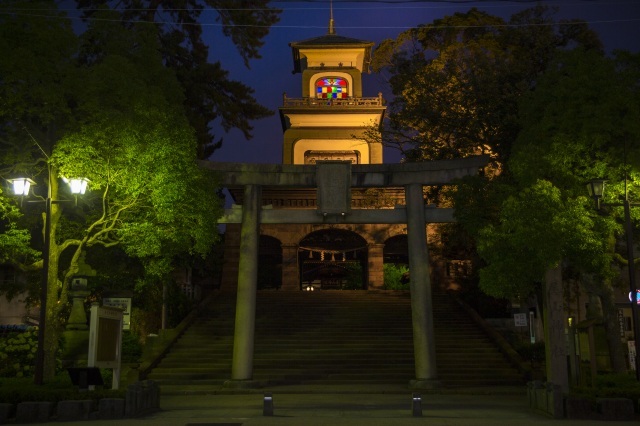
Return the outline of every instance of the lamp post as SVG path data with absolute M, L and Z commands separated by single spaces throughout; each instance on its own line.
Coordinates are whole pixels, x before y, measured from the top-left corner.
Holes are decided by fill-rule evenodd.
M 51 185 L 49 184 L 47 190 L 47 196 L 45 200 L 45 220 L 42 275 L 40 298 L 40 307 L 38 339 L 34 376 L 34 380 L 35 384 L 39 385 L 43 384 L 44 374 L 44 355 L 45 337 L 48 282 L 49 263 L 51 239 L 51 206 L 65 200 L 52 200 L 51 193 Z M 22 197 L 28 196 L 31 186 L 35 184 L 33 180 L 26 178 L 17 178 L 8 180 L 12 187 L 14 194 Z M 69 184 L 71 191 L 74 196 L 85 193 L 88 180 L 83 178 L 69 180 L 65 179 Z
M 624 209 L 625 227 L 627 250 L 628 268 L 632 319 L 634 331 L 635 363 L 636 380 L 640 381 L 640 364 L 639 360 L 640 356 L 638 339 L 640 330 L 640 322 L 638 316 L 638 294 L 636 284 L 633 241 L 632 227 L 630 215 L 630 206 L 640 206 L 638 203 L 630 203 L 628 196 L 626 174 L 625 176 L 625 194 L 622 203 L 602 203 L 601 201 L 604 193 L 604 189 L 606 180 L 602 179 L 593 179 L 587 186 L 590 196 L 595 200 L 597 210 L 602 206 L 622 206 Z

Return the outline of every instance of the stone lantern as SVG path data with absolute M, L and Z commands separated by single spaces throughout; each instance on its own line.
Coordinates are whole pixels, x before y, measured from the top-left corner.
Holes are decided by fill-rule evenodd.
M 70 315 L 66 327 L 67 330 L 88 330 L 87 320 L 84 302 L 85 299 L 90 293 L 87 286 L 87 278 L 83 277 L 73 277 L 71 284 L 71 289 L 69 293 L 72 300 L 72 306 Z

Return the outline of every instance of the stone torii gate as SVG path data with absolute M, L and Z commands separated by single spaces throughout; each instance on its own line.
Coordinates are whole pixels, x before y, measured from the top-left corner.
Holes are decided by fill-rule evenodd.
M 223 186 L 244 187 L 242 208 L 227 209 L 219 223 L 241 223 L 239 263 L 233 357 L 231 379 L 224 385 L 232 388 L 253 387 L 253 364 L 260 223 L 299 224 L 390 224 L 407 223 L 411 301 L 415 368 L 415 379 L 410 381 L 410 388 L 427 389 L 439 386 L 436 366 L 432 300 L 426 232 L 426 223 L 454 222 L 453 209 L 430 208 L 424 205 L 423 186 L 438 186 L 450 184 L 456 179 L 475 174 L 490 161 L 487 155 L 470 158 L 419 163 L 389 164 L 352 164 L 347 161 L 318 161 L 316 165 L 281 165 L 226 163 L 202 161 L 200 165 L 221 174 Z M 261 209 L 261 187 L 317 187 L 318 205 L 317 210 Z M 382 209 L 351 209 L 351 187 L 356 188 L 405 187 L 406 208 Z

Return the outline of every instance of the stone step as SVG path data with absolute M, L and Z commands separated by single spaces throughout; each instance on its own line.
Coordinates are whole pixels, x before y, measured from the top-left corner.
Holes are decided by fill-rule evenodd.
M 285 359 L 279 356 L 275 355 L 271 357 L 256 357 L 254 360 L 254 365 L 269 365 L 273 366 L 302 364 L 305 365 L 328 365 L 335 364 L 339 362 L 343 365 L 351 364 L 351 368 L 369 368 L 373 365 L 382 365 L 386 366 L 395 365 L 409 365 L 413 366 L 413 356 L 393 356 L 393 363 L 389 363 L 387 359 L 346 359 L 343 357 L 329 357 L 322 359 L 310 359 L 307 357 L 289 358 Z M 184 367 L 184 360 L 174 359 L 168 359 L 162 362 L 162 366 L 155 369 L 154 371 L 169 370 L 176 370 L 182 368 L 218 368 L 231 366 L 231 356 L 223 358 L 199 359 L 194 359 L 189 363 L 190 367 Z M 436 354 L 436 362 L 439 367 L 456 367 L 463 370 L 468 368 L 460 367 L 461 364 L 468 360 L 468 356 L 461 356 L 457 357 L 445 356 L 441 357 Z M 499 355 L 490 354 L 484 357 L 474 357 L 475 361 L 484 363 L 495 362 L 497 363 L 503 361 Z M 476 369 L 476 367 L 472 366 L 468 369 Z
M 410 299 L 407 293 L 352 291 L 325 291 L 316 293 L 265 291 L 257 295 L 254 371 L 254 380 L 284 383 L 407 383 L 414 373 L 413 347 Z M 180 339 L 149 377 L 160 382 L 163 392 L 183 392 L 219 386 L 230 377 L 233 347 L 235 296 L 221 294 Z M 509 366 L 490 340 L 450 298 L 434 295 L 434 322 L 438 373 L 448 386 L 491 384 L 522 384 L 522 378 Z
M 255 373 L 267 371 L 274 374 L 288 374 L 292 372 L 309 371 L 324 372 L 328 374 L 339 372 L 343 374 L 352 374 L 385 375 L 394 374 L 398 371 L 413 370 L 413 364 L 381 363 L 362 364 L 345 362 L 344 364 L 330 363 L 314 363 L 294 362 L 285 364 L 256 362 L 254 365 Z M 214 366 L 155 369 L 150 378 L 171 377 L 180 376 L 185 378 L 188 374 L 193 378 L 204 377 L 208 375 L 230 372 L 231 363 Z M 484 370 L 479 370 L 473 366 L 465 367 L 459 367 L 454 370 L 447 370 L 441 374 L 452 376 L 465 376 L 469 374 L 473 374 L 489 376 L 497 373 L 501 375 L 508 374 L 514 371 L 508 366 L 496 367 L 490 371 Z

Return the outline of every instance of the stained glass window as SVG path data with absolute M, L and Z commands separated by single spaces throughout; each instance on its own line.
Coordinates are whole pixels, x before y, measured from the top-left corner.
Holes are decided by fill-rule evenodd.
M 324 99 L 342 99 L 348 97 L 348 90 L 347 81 L 341 78 L 321 78 L 316 82 L 317 92 L 317 98 Z

